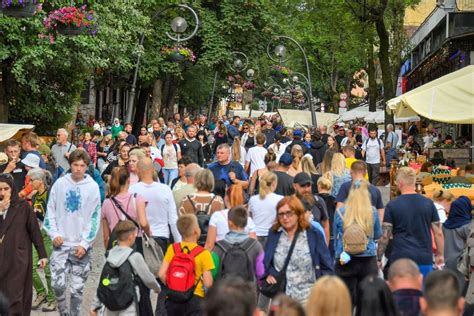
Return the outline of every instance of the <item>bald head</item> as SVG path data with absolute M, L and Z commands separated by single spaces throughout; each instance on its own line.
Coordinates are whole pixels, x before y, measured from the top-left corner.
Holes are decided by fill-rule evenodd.
M 394 262 L 390 267 L 388 274 L 388 284 L 392 291 L 400 289 L 413 289 L 422 290 L 422 280 L 423 278 L 421 274 L 417 264 L 413 261 L 409 259 L 399 259 Z

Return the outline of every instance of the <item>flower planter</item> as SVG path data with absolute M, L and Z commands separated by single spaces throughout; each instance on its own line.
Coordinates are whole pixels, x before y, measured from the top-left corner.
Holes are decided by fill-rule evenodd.
M 66 36 L 75 36 L 83 34 L 85 29 L 83 26 L 79 26 L 68 24 L 58 24 L 57 29 L 58 33 L 59 33 Z
M 175 62 L 181 62 L 185 60 L 185 56 L 182 55 L 176 52 L 172 52 L 174 53 L 171 53 L 168 57 L 169 60 Z
M 4 16 L 19 18 L 32 17 L 36 12 L 37 8 L 37 4 L 35 3 L 29 2 L 31 3 L 27 3 L 24 5 L 13 5 L 6 7 L 2 8 L 1 10 Z

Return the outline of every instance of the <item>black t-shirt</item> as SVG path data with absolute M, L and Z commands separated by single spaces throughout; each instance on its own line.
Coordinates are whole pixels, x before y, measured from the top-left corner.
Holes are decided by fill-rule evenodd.
M 290 176 L 286 173 L 281 171 L 274 171 L 274 172 L 277 176 L 277 185 L 276 189 L 274 193 L 279 194 L 277 195 L 288 196 L 294 194 L 293 183 L 294 178 Z
M 337 142 L 340 148 L 342 140 L 346 137 L 338 134 L 335 136 L 335 139 Z
M 126 142 L 131 145 L 137 145 L 137 139 L 133 134 L 129 134 L 126 139 Z
M 431 224 L 440 221 L 435 205 L 430 199 L 418 194 L 403 194 L 388 203 L 386 207 L 383 222 L 390 223 L 393 225 L 393 248 L 390 258 L 391 262 L 401 258 L 407 258 L 412 260 L 419 265 L 429 265 L 433 263 L 431 229 Z
M 25 185 L 25 181 L 27 173 L 24 164 L 20 161 L 16 163 L 16 168 L 10 172 L 14 180 L 15 185 L 17 190 L 17 192 L 19 192 L 23 189 Z M 0 173 L 4 172 L 8 164 L 3 164 L 5 165 L 0 166 Z
M 312 204 L 304 200 L 301 200 L 305 208 L 305 210 L 311 210 L 311 211 L 313 215 L 313 220 L 314 220 L 320 223 L 325 220 L 329 218 L 327 209 L 325 201 L 320 197 L 317 195 L 314 196 L 315 200 L 313 204 Z
M 376 208 L 377 209 L 383 209 L 384 207 L 380 190 L 375 186 L 371 184 L 370 183 L 368 188 L 369 192 L 372 206 Z M 339 202 L 345 203 L 347 199 L 352 185 L 352 181 L 349 181 L 342 184 L 336 198 L 336 203 Z
M 318 194 L 325 202 L 329 219 L 330 236 L 333 238 L 333 233 L 332 235 L 334 217 L 336 206 L 336 201 L 334 197 L 329 193 L 320 193 Z

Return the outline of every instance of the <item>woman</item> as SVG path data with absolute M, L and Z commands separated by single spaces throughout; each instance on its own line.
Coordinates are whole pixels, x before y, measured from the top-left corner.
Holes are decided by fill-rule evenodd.
M 164 136 L 165 140 L 165 144 L 161 146 L 161 151 L 164 163 L 163 173 L 164 179 L 164 184 L 170 185 L 173 180 L 179 176 L 178 167 L 178 162 L 181 158 L 181 150 L 179 145 L 173 143 L 173 137 L 171 132 L 167 131 Z
M 41 144 L 38 148 L 38 151 L 41 155 L 44 161 L 46 166 L 46 170 L 48 170 L 52 176 L 52 183 L 54 183 L 57 179 L 63 175 L 64 171 L 62 167 L 58 165 L 51 153 L 51 151 L 50 147 L 45 144 Z
M 248 204 L 250 214 L 256 226 L 256 233 L 258 241 L 260 242 L 263 248 L 265 248 L 266 241 L 268 233 L 276 218 L 276 206 L 283 196 L 275 194 L 274 192 L 277 186 L 277 177 L 275 173 L 271 172 L 268 172 L 262 176 L 260 180 L 260 184 L 259 193 L 251 197 Z
M 102 206 L 101 217 L 101 223 L 103 234 L 104 247 L 107 249 L 109 245 L 109 241 L 111 233 L 119 221 L 130 220 L 123 212 L 125 212 L 139 226 L 138 233 L 135 244 L 136 251 L 143 254 L 142 241 L 142 231 L 151 237 L 151 232 L 145 211 L 145 201 L 140 195 L 128 193 L 130 181 L 129 173 L 125 167 L 117 167 L 112 172 L 109 187 L 109 197 L 104 202 Z M 149 290 L 140 281 L 139 285 L 140 291 L 140 296 L 139 307 L 141 315 L 152 315 L 153 311 L 149 295 Z
M 139 161 L 145 158 L 146 158 L 146 154 L 144 152 L 141 148 L 133 148 L 129 153 L 128 167 L 128 171 L 130 176 L 130 183 L 128 184 L 132 185 L 135 184 L 139 182 L 139 178 L 137 173 L 138 169 L 137 166 Z
M 280 133 L 276 133 L 274 138 L 274 142 L 270 145 L 269 144 L 268 150 L 272 149 L 276 156 L 276 160 L 279 161 L 280 156 L 284 153 L 285 153 L 286 147 L 286 146 L 281 143 L 281 141 L 282 137 Z
M 47 265 L 47 253 L 45 249 L 37 219 L 32 207 L 24 200 L 19 198 L 13 179 L 10 174 L 0 174 L 0 237 L 1 241 L 0 246 L 0 292 L 4 295 L 8 302 L 8 308 L 10 315 L 30 315 L 32 304 L 32 276 L 33 264 L 42 269 Z M 34 245 L 40 259 L 37 263 L 32 261 L 32 244 Z
M 244 134 L 243 134 L 241 139 L 243 145 L 247 152 L 252 146 L 253 148 L 256 144 L 256 136 L 255 127 L 253 124 L 245 123 L 244 122 L 243 129 Z
M 28 174 L 31 186 L 35 193 L 32 198 L 32 205 L 37 219 L 40 226 L 41 234 L 47 255 L 50 256 L 52 251 L 52 243 L 50 238 L 46 232 L 42 229 L 45 213 L 46 215 L 49 191 L 48 191 L 53 182 L 51 172 L 37 168 L 29 171 Z M 56 301 L 54 291 L 51 286 L 51 273 L 48 264 L 44 270 L 45 277 L 47 286 L 45 287 L 41 278 L 37 270 L 37 266 L 33 266 L 33 284 L 36 294 L 36 298 L 32 305 L 33 310 L 42 308 L 42 312 L 50 312 L 56 310 Z M 39 258 L 38 253 L 34 248 L 33 253 L 33 262 L 38 262 Z
M 318 174 L 311 155 L 307 154 L 305 154 L 302 159 L 301 161 L 302 171 L 303 172 L 307 173 L 311 178 L 313 182 L 312 189 L 312 193 L 317 195 L 318 191 L 317 184 L 318 180 L 321 176 L 322 175 Z
M 333 149 L 329 150 L 326 150 L 326 152 L 324 154 L 322 162 L 319 164 L 318 168 L 321 174 L 323 175 L 330 171 L 331 169 L 332 158 L 337 151 Z
M 224 143 L 228 143 L 227 129 L 225 125 L 222 121 L 219 121 L 217 126 L 217 130 L 215 134 L 214 135 L 213 154 L 215 155 L 217 148 L 220 144 Z
M 274 284 L 277 282 L 276 278 L 280 272 L 286 274 L 286 281 L 285 294 L 305 305 L 309 297 L 310 292 L 313 285 L 317 279 L 324 275 L 333 273 L 333 263 L 323 237 L 320 233 L 311 229 L 309 224 L 305 217 L 305 213 L 303 204 L 295 195 L 285 197 L 279 201 L 276 207 L 277 211 L 277 219 L 269 233 L 265 250 L 264 262 L 266 275 L 264 280 L 269 284 Z M 288 264 L 286 271 L 282 271 L 283 267 L 288 255 L 290 255 Z M 293 251 L 289 254 L 289 249 L 293 243 L 294 245 Z
M 231 157 L 232 161 L 237 161 L 243 166 L 241 167 L 245 167 L 246 149 L 241 145 L 241 141 L 239 136 L 236 136 L 233 143 L 231 147 Z
M 104 166 L 107 162 L 106 159 L 113 142 L 112 141 L 112 136 L 110 131 L 104 131 L 104 135 L 102 139 L 99 143 L 97 147 L 97 154 L 98 158 L 97 165 L 99 171 L 101 171 L 106 167 Z
M 185 137 L 185 133 L 183 129 L 179 126 L 177 126 L 174 130 L 174 138 L 173 143 L 177 144 Z
M 466 245 L 467 239 L 468 239 L 471 226 L 472 216 L 471 214 L 472 206 L 470 199 L 465 196 L 461 196 L 451 204 L 450 211 L 447 220 L 443 223 L 444 246 L 444 255 L 446 268 L 456 273 L 460 282 L 461 288 L 464 288 L 464 278 L 461 273 L 458 272 L 457 267 L 458 262 Z
M 239 184 L 234 184 L 228 187 L 224 199 L 224 203 L 226 208 L 219 211 L 213 213 L 210 219 L 207 237 L 205 245 L 205 248 L 211 251 L 214 247 L 216 242 L 220 240 L 224 239 L 225 235 L 229 232 L 228 221 L 227 219 L 229 210 L 234 207 L 244 204 L 244 194 L 242 186 Z M 251 218 L 249 217 L 245 231 L 248 233 L 251 238 L 256 238 L 255 225 Z
M 205 165 L 212 163 L 213 151 L 215 154 L 215 149 L 213 150 L 208 142 L 208 138 L 205 131 L 203 130 L 199 130 L 196 135 L 196 136 L 202 147 L 203 155 Z
M 430 177 L 433 170 L 433 163 L 428 161 L 427 161 L 422 164 L 419 174 L 417 176 L 417 180 L 421 181 L 426 177 Z
M 118 118 L 115 118 L 113 124 L 112 128 L 111 126 L 112 139 L 115 139 L 118 135 L 118 133 L 124 130 L 123 124 L 122 126 Z
M 391 292 L 385 281 L 375 276 L 369 276 L 361 283 L 360 290 L 360 294 L 356 302 L 356 311 L 355 316 L 373 316 L 377 315 L 390 316 L 398 316 L 396 306 Z
M 77 146 L 80 148 L 84 148 L 84 149 L 89 155 L 94 166 L 96 166 L 97 162 L 97 148 L 95 143 L 91 141 L 92 137 L 90 132 L 85 132 L 84 135 L 83 142 L 82 142 Z
M 250 182 L 248 190 L 249 194 L 253 195 L 254 194 L 258 194 L 260 185 L 260 181 L 261 177 L 267 173 L 270 169 L 272 166 L 272 164 L 275 164 L 276 156 L 272 150 L 268 150 L 264 158 L 265 167 L 260 169 L 256 170 L 255 171 L 250 178 Z
M 304 133 L 303 142 L 303 143 L 305 147 L 305 151 L 307 151 L 307 152 L 311 150 L 312 138 L 312 136 L 310 132 L 309 131 Z
M 116 160 L 112 161 L 102 173 L 102 177 L 103 177 L 105 181 L 110 175 L 112 171 L 115 167 L 127 166 L 128 164 L 129 156 L 129 152 L 131 148 L 131 147 L 128 143 L 124 142 L 120 145 L 119 150 L 119 154 Z
M 352 316 L 352 307 L 350 295 L 347 287 L 341 279 L 335 276 L 324 276 L 317 281 L 312 289 L 306 308 L 306 316 Z
M 359 285 L 368 275 L 377 274 L 378 271 L 376 253 L 376 245 L 375 241 L 381 237 L 382 231 L 377 209 L 372 206 L 370 200 L 370 195 L 368 189 L 368 182 L 364 180 L 357 180 L 352 186 L 347 200 L 344 206 L 336 212 L 334 219 L 334 225 L 333 232 L 335 243 L 335 272 L 346 284 L 350 291 L 353 303 L 358 296 L 358 289 Z M 354 225 L 356 225 L 361 228 L 367 237 L 368 241 L 365 251 L 355 254 L 348 253 L 349 250 L 343 242 L 343 238 L 349 238 L 343 233 Z
M 301 161 L 304 155 L 304 153 L 303 148 L 299 145 L 295 144 L 291 149 L 291 155 L 293 159 L 293 161 L 288 170 L 287 174 L 293 177 L 295 176 L 302 171 Z
M 279 294 L 272 302 L 270 309 L 270 313 L 267 315 L 274 316 L 305 316 L 305 312 L 303 306 L 297 301 L 283 294 Z
M 345 159 L 344 155 L 340 153 L 335 153 L 332 159 L 331 164 L 331 169 L 329 173 L 333 186 L 331 193 L 336 198 L 342 184 L 352 180 L 349 170 L 346 168 Z
M 333 136 L 329 135 L 327 141 L 328 150 L 329 149 L 334 149 L 335 151 L 339 151 L 339 146 L 336 140 Z
M 437 210 L 439 218 L 440 218 L 440 222 L 443 223 L 447 220 L 447 217 L 450 211 L 451 205 L 451 203 L 455 200 L 455 196 L 448 190 L 434 190 L 432 195 L 432 199 Z

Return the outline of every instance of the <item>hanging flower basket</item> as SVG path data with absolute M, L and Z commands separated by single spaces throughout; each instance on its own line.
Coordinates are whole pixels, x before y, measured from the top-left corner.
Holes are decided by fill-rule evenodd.
M 44 24 L 50 33 L 59 33 L 68 36 L 72 36 L 84 34 L 88 34 L 95 35 L 97 32 L 97 21 L 93 10 L 88 10 L 85 5 L 78 8 L 69 6 L 60 8 L 49 13 L 48 17 L 45 19 Z
M 2 0 L 1 9 L 3 15 L 5 16 L 18 18 L 33 17 L 37 11 L 42 7 L 37 4 L 42 1 L 34 0 Z
M 164 57 L 170 61 L 175 62 L 182 62 L 184 61 L 195 62 L 196 58 L 196 57 L 192 50 L 188 48 L 176 46 L 177 47 L 162 47 L 161 52 Z
M 242 86 L 243 86 L 244 89 L 249 90 L 253 90 L 256 86 L 253 82 L 249 81 L 245 81 L 247 82 L 244 82 Z
M 274 77 L 279 78 L 287 77 L 291 74 L 291 70 L 287 67 L 282 66 L 278 65 L 274 65 L 270 70 L 270 75 Z

